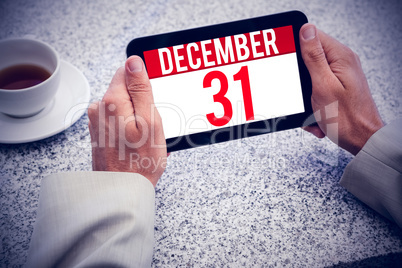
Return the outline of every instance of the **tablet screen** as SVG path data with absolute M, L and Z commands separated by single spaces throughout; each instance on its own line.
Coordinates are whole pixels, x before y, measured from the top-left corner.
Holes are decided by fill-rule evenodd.
M 267 16 L 266 20 L 272 19 L 271 25 L 265 21 L 261 26 L 257 23 L 260 18 L 178 32 L 153 37 L 149 40 L 138 39 L 142 45 L 140 51 L 131 51 L 128 55 L 136 54 L 143 57 L 151 83 L 155 104 L 161 116 L 165 137 L 168 142 L 169 151 L 260 134 L 294 127 L 301 126 L 301 116 L 312 110 L 310 106 L 311 86 L 307 91 L 303 88 L 305 72 L 301 72 L 300 67 L 305 68 L 298 51 L 298 31 L 304 21 L 296 23 L 291 20 L 287 23 L 278 23 L 278 17 Z M 280 118 L 283 126 L 273 126 L 272 122 Z M 254 131 L 248 133 L 245 129 Z M 243 27 L 236 27 L 242 23 Z M 286 17 L 285 13 L 280 15 Z M 268 27 L 273 25 L 278 27 Z

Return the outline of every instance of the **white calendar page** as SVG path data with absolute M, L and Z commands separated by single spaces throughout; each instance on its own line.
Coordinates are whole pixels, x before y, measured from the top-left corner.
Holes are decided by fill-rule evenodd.
M 151 79 L 155 104 L 162 118 L 165 138 L 171 138 L 220 128 L 295 114 L 304 112 L 304 107 L 297 62 L 296 53 L 291 53 L 285 55 L 238 63 L 181 74 L 180 77 L 175 75 Z M 223 117 L 224 109 L 221 103 L 213 101 L 213 95 L 218 92 L 221 86 L 218 79 L 212 82 L 212 88 L 203 88 L 203 80 L 206 74 L 216 70 L 224 73 L 228 79 L 228 90 L 225 96 L 232 104 L 233 114 L 228 123 L 222 126 L 213 126 L 205 116 L 210 113 L 215 113 L 216 117 Z M 243 98 L 241 81 L 234 81 L 233 76 L 244 66 L 248 66 L 252 103 L 254 114 L 254 119 L 246 121 L 245 106 Z
M 269 29 L 185 44 L 143 52 L 153 90 L 154 100 L 162 119 L 164 131 L 166 139 L 247 123 L 296 114 L 305 112 L 297 60 L 291 25 L 279 28 Z

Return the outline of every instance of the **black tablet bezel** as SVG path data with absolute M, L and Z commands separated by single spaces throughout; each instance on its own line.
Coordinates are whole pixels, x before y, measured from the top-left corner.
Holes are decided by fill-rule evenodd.
M 237 21 L 191 29 L 167 33 L 133 39 L 128 45 L 126 50 L 127 56 L 136 55 L 140 56 L 145 62 L 143 52 L 160 48 L 167 47 L 210 39 L 256 31 L 260 30 L 285 26 L 292 26 L 301 83 L 305 112 L 297 114 L 254 122 L 237 125 L 214 130 L 171 138 L 166 140 L 168 152 L 176 151 L 185 149 L 247 137 L 300 127 L 306 125 L 306 119 L 310 125 L 312 112 L 311 103 L 311 98 L 312 88 L 310 75 L 302 59 L 299 40 L 299 31 L 302 26 L 308 22 L 307 18 L 301 11 L 290 11 L 283 13 L 270 15 Z

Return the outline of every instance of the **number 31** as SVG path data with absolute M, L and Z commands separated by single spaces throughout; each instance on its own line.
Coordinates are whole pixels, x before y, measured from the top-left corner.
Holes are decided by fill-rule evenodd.
M 217 71 L 211 71 L 204 77 L 203 84 L 203 88 L 210 88 L 211 84 L 214 79 L 218 79 L 220 82 L 220 91 L 212 97 L 215 102 L 221 103 L 224 109 L 224 115 L 218 119 L 213 112 L 206 115 L 209 122 L 213 125 L 218 127 L 226 125 L 231 119 L 233 115 L 233 111 L 231 103 L 225 96 L 228 90 L 228 80 L 224 73 Z M 248 70 L 248 66 L 243 66 L 237 74 L 233 75 L 234 81 L 241 81 L 242 90 L 243 96 L 243 100 L 245 108 L 246 121 L 254 120 L 254 113 L 251 94 L 249 77 Z

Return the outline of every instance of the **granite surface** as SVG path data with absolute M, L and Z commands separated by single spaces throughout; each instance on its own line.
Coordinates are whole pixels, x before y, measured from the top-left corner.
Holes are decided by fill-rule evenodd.
M 339 149 L 326 139 L 318 140 L 299 129 L 287 131 L 211 146 L 176 152 L 169 157 L 167 168 L 156 188 L 155 247 L 152 267 L 322 267 L 335 265 L 339 267 L 364 267 L 368 265 L 391 266 L 402 262 L 402 230 L 367 207 L 338 184 L 345 167 L 353 156 Z M 76 0 L 64 1 L 38 0 L 32 1 L 0 0 L 0 39 L 11 37 L 32 36 L 54 45 L 62 58 L 79 68 L 90 81 L 92 100 L 100 99 L 116 69 L 124 63 L 126 46 L 130 40 L 136 37 L 230 21 L 297 9 L 303 11 L 313 23 L 353 49 L 359 55 L 376 103 L 385 122 L 402 117 L 402 45 L 402 2 L 398 0 L 376 1 L 266 0 L 190 1 L 170 0 L 148 1 L 112 1 Z M 91 170 L 90 149 L 78 145 L 88 143 L 87 116 L 83 117 L 67 131 L 41 141 L 17 145 L 0 145 L 0 267 L 18 267 L 25 262 L 36 213 L 41 179 L 52 173 L 64 171 Z

